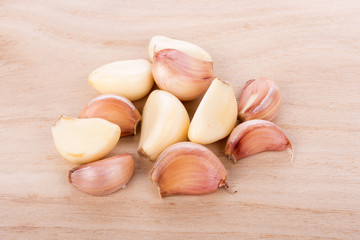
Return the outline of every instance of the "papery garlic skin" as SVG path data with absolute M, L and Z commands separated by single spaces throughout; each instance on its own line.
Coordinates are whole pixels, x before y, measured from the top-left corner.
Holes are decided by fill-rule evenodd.
M 208 149 L 202 145 L 190 142 L 180 142 L 169 147 L 161 153 L 154 166 L 149 177 L 157 187 L 161 196 L 163 197 L 173 195 L 200 195 L 214 192 L 219 188 L 226 185 L 227 172 L 223 165 L 216 155 Z
M 69 171 L 68 176 L 69 181 L 73 186 L 82 191 L 88 194 L 93 195 L 102 196 L 110 194 L 122 188 L 124 188 L 132 176 L 135 168 L 135 162 L 131 154 L 123 154 L 90 163 L 76 167 Z
M 143 117 L 141 129 L 140 141 L 138 149 L 139 154 L 148 158 L 153 161 L 154 161 L 165 148 L 177 142 L 183 141 L 187 139 L 187 133 L 190 121 L 188 114 L 183 104 L 172 94 L 161 90 L 156 90 L 151 93 L 146 102 L 143 111 Z
M 140 99 L 150 92 L 154 83 L 151 71 L 151 63 L 146 60 L 142 59 L 138 59 L 136 60 L 131 60 L 119 61 L 107 64 L 100 67 L 93 71 L 89 76 L 89 81 L 92 86 L 99 92 L 103 94 L 115 94 L 123 96 L 127 98 L 132 101 L 135 101 Z
M 231 84 L 217 79 L 214 79 L 199 105 L 190 124 L 188 136 L 191 141 L 202 144 L 209 144 L 217 141 L 229 135 L 236 123 L 237 117 L 237 104 L 235 95 Z
M 261 78 L 259 79 L 253 79 L 248 81 L 245 85 L 241 93 L 239 102 L 238 109 L 239 118 L 243 121 L 254 119 L 262 119 L 270 121 L 275 118 L 279 111 L 280 110 L 281 94 L 280 88 L 278 86 L 275 82 L 269 79 L 265 78 Z
M 235 163 L 241 159 L 261 152 L 268 151 L 280 151 L 290 149 L 291 153 L 291 162 L 293 155 L 293 150 L 292 145 L 288 138 L 282 130 L 275 124 L 271 122 L 264 120 L 249 120 L 238 125 L 232 132 L 227 141 L 225 149 L 225 154 L 230 157 L 233 161 Z
M 101 95 L 91 100 L 82 110 L 78 118 L 102 118 L 120 126 L 121 132 L 121 137 L 132 135 L 136 135 L 136 128 L 138 124 L 141 119 L 141 115 L 132 102 L 125 97 L 111 94 L 104 94 L 106 95 Z
M 116 145 L 120 137 L 121 131 L 118 125 L 112 123 L 106 120 L 99 118 L 78 119 L 74 118 L 62 117 L 52 126 L 52 132 L 54 143 L 59 153 L 68 161 L 81 164 L 86 163 L 100 159 L 109 153 Z
M 170 38 L 163 36 L 154 36 L 150 41 L 148 49 L 149 57 L 152 62 L 155 54 L 155 53 L 164 49 L 175 49 L 180 51 L 188 55 L 188 56 L 202 60 L 211 62 L 212 60 L 211 56 L 205 50 L 198 46 L 192 43 L 180 40 L 178 40 Z
M 152 68 L 153 77 L 158 87 L 171 93 L 181 100 L 186 101 L 193 100 L 199 97 L 205 93 L 214 78 L 212 70 L 213 68 L 213 63 L 208 61 L 201 60 L 190 56 L 176 49 L 164 49 L 155 53 Z

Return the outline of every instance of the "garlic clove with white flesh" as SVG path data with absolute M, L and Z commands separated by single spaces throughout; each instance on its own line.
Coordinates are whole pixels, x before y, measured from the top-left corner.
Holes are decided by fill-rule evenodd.
M 261 152 L 268 151 L 281 151 L 289 149 L 291 154 L 291 163 L 293 160 L 293 150 L 292 145 L 288 138 L 285 134 L 280 127 L 273 123 L 265 120 L 257 120 L 250 120 L 242 123 L 235 128 L 232 132 L 227 141 L 225 149 L 225 154 L 235 163 L 241 159 Z
M 121 137 L 132 135 L 136 135 L 136 130 L 137 126 L 141 119 L 141 115 L 132 102 L 125 97 L 111 94 L 104 94 L 106 95 L 101 95 L 91 100 L 82 110 L 78 118 L 102 118 L 120 126 L 121 132 Z
M 237 104 L 233 88 L 231 84 L 217 79 L 214 79 L 212 83 L 202 99 L 198 107 L 190 124 L 188 136 L 191 141 L 202 144 L 209 144 L 217 141 L 229 135 L 236 123 L 237 117 Z
M 199 144 L 188 142 L 180 142 L 169 147 L 161 153 L 154 166 L 149 177 L 158 189 L 161 196 L 162 197 L 173 195 L 197 195 L 215 192 L 219 188 L 224 186 L 228 188 L 226 181 L 228 173 L 217 156 L 207 148 Z
M 179 100 L 186 101 L 193 100 L 199 97 L 205 93 L 214 78 L 212 70 L 213 68 L 213 63 L 192 57 L 176 49 L 164 49 L 155 53 L 152 68 L 153 77 L 158 87 L 161 89 L 169 92 L 176 96 Z
M 121 131 L 118 125 L 112 123 L 106 120 L 99 118 L 78 119 L 74 118 L 64 117 L 62 116 L 52 127 L 52 132 L 54 143 L 59 153 L 68 161 L 81 164 L 86 163 L 100 159 L 109 153 L 116 145 L 120 137 Z
M 142 59 L 135 60 L 128 60 L 113 62 L 102 66 L 93 71 L 89 76 L 89 81 L 92 86 L 99 92 L 103 94 L 115 94 L 123 96 L 127 98 L 132 101 L 135 101 L 143 97 L 150 92 L 154 83 L 151 70 L 151 63 L 146 60 Z
M 245 121 L 253 119 L 262 119 L 270 121 L 275 118 L 279 111 L 280 107 L 281 97 L 281 93 L 280 89 L 277 84 L 273 81 L 269 79 L 263 78 L 258 79 L 254 79 L 247 81 L 241 93 L 239 102 L 238 107 L 238 113 L 241 120 Z
M 146 102 L 143 111 L 140 140 L 138 151 L 140 155 L 147 157 L 151 160 L 154 161 L 165 148 L 177 142 L 183 141 L 187 139 L 187 133 L 190 121 L 187 111 L 181 102 L 174 96 L 170 93 L 160 90 L 156 90 L 151 93 Z
M 186 41 L 174 39 L 163 36 L 154 36 L 150 41 L 148 48 L 149 57 L 152 62 L 155 54 L 155 53 L 164 49 L 175 49 L 180 51 L 186 54 L 191 57 L 199 59 L 205 61 L 212 62 L 212 59 L 210 55 L 205 50 L 198 46 L 192 43 Z
M 122 188 L 126 187 L 126 185 L 131 178 L 133 174 L 135 166 L 135 162 L 131 154 L 122 154 L 116 156 L 90 163 L 76 167 L 69 171 L 68 175 L 68 179 L 71 184 L 75 187 L 81 191 L 86 193 L 92 195 L 102 196 L 110 194 Z

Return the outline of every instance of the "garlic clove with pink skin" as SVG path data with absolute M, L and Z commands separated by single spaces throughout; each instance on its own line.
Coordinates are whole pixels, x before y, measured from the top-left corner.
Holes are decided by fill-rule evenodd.
M 259 79 L 254 79 L 247 81 L 241 93 L 239 102 L 238 106 L 238 110 L 239 118 L 243 121 L 254 119 L 258 119 L 271 120 L 275 118 L 278 113 L 280 108 L 281 96 L 281 92 L 277 84 L 273 81 L 264 77 Z
M 76 167 L 69 171 L 68 176 L 69 181 L 73 186 L 82 191 L 88 194 L 93 195 L 102 196 L 110 194 L 122 188 L 124 188 L 133 175 L 135 164 L 134 160 L 131 154 L 123 154 L 90 163 Z
M 193 100 L 199 97 L 205 93 L 214 78 L 212 70 L 214 64 L 210 61 L 206 61 L 192 57 L 176 49 L 164 49 L 155 53 L 153 61 L 152 70 L 153 76 L 157 86 L 161 89 L 169 92 L 176 96 L 179 100 L 186 101 Z
M 188 142 L 181 142 L 173 145 L 164 150 L 158 158 L 150 174 L 150 178 L 157 187 L 161 196 L 162 197 L 174 195 L 200 195 L 215 192 L 218 188 L 223 187 L 228 188 L 226 181 L 228 173 L 221 162 L 216 155 L 207 148 L 199 144 Z
M 241 159 L 261 152 L 268 151 L 281 151 L 289 149 L 291 154 L 291 163 L 293 160 L 293 150 L 292 145 L 288 138 L 282 130 L 275 124 L 271 122 L 264 120 L 260 120 L 250 120 L 242 123 L 235 128 L 230 135 L 227 141 L 225 149 L 225 154 L 236 163 Z
M 132 135 L 136 135 L 136 129 L 138 124 L 141 120 L 141 116 L 139 112 L 130 100 L 122 96 L 115 95 L 111 94 L 105 94 L 97 97 L 91 100 L 82 110 L 78 118 L 101 118 L 109 121 L 119 126 L 121 130 L 121 137 Z

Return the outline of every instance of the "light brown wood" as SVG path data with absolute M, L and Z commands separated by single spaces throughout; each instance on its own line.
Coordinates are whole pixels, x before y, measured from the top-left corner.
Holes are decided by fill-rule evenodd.
M 264 1 L 102 1 L 88 0 L 66 1 L 39 1 L 1 0 L 0 5 L 0 233 L 0 239 L 285 239 L 360 239 L 360 5 L 360 1 Z M 87 76 L 96 67 L 116 60 L 147 58 L 147 44 L 152 35 L 165 35 L 193 42 L 203 47 L 213 56 L 216 76 L 232 83 L 238 98 L 242 87 L 248 79 L 264 76 L 277 81 L 283 93 L 282 109 L 274 122 L 284 129 L 293 143 L 295 150 L 295 161 L 291 166 L 286 152 L 269 152 L 246 158 L 235 165 L 223 156 L 225 139 L 209 146 L 221 159 L 229 173 L 228 182 L 239 191 L 234 196 L 221 189 L 213 194 L 201 196 L 179 196 L 160 199 L 148 176 L 153 163 L 139 157 L 136 152 L 139 136 L 122 138 L 111 155 L 124 152 L 132 153 L 136 159 L 135 174 L 125 189 L 105 197 L 93 197 L 76 190 L 67 181 L 67 171 L 74 166 L 60 157 L 53 144 L 50 127 L 61 114 L 76 117 L 84 105 L 98 94 L 87 82 Z M 198 101 L 184 103 L 192 115 Z M 145 99 L 134 103 L 141 111 Z

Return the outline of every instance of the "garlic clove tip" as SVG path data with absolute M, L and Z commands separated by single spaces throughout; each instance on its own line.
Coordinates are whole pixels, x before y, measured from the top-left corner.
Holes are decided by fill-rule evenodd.
M 228 193 L 232 194 L 236 194 L 237 193 L 237 189 L 233 188 L 235 187 L 231 187 L 228 185 L 229 184 L 225 182 L 223 186 Z

